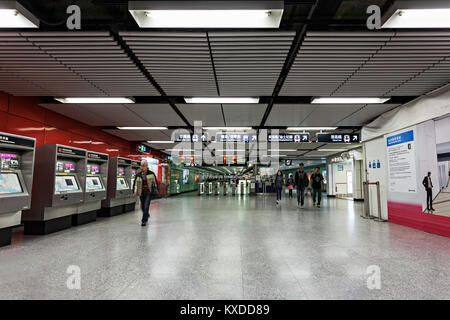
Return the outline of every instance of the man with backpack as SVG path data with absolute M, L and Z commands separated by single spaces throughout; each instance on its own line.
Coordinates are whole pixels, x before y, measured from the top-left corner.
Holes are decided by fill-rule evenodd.
M 324 179 L 322 174 L 320 172 L 320 168 L 316 167 L 315 171 L 311 176 L 311 185 L 312 191 L 313 205 L 315 205 L 316 203 L 316 196 L 317 194 L 317 207 L 320 208 L 321 197 L 322 193 L 322 188 Z
M 304 170 L 304 164 L 300 162 L 299 166 L 299 170 L 296 172 L 295 177 L 295 185 L 297 189 L 297 200 L 299 206 L 300 204 L 303 208 L 304 202 L 304 195 L 305 189 L 309 184 L 308 176 Z

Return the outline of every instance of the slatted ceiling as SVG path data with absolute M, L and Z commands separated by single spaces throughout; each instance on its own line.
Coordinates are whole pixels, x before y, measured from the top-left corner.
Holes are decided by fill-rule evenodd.
M 449 83 L 450 81 L 450 55 L 443 60 L 436 64 L 432 67 L 426 70 L 403 85 L 392 91 L 392 95 L 414 95 L 417 91 L 424 92 L 429 92 L 434 90 L 442 86 L 442 81 L 444 78 L 444 82 Z
M 121 35 L 126 42 L 156 81 L 164 90 L 168 95 L 189 96 L 217 96 L 217 91 L 215 83 L 214 76 L 207 40 L 206 33 L 202 32 L 171 33 L 169 32 L 122 32 Z
M 275 31 L 277 32 L 210 32 L 209 37 L 221 96 L 258 96 L 263 95 L 268 96 L 272 94 L 289 50 L 295 33 L 289 32 Z
M 153 87 L 138 68 L 132 62 L 124 51 L 108 32 L 92 33 L 86 33 L 82 32 L 68 37 L 60 33 L 60 35 L 53 33 L 41 33 L 37 35 L 33 33 L 28 34 L 28 38 L 50 55 L 59 61 L 66 67 L 97 88 L 107 96 L 159 95 Z
M 266 109 L 267 105 L 263 104 L 223 104 L 223 108 L 226 122 L 227 126 L 254 126 L 259 125 Z
M 369 36 L 359 32 L 342 32 L 338 33 L 324 32 L 308 32 L 301 46 L 291 69 L 281 91 L 281 95 L 329 96 L 367 60 L 372 55 L 389 39 L 391 33 L 373 33 Z
M 425 78 L 421 79 L 421 75 L 444 60 L 450 55 L 450 46 L 448 46 L 449 37 L 450 33 L 432 33 L 396 32 L 382 48 L 375 53 L 353 76 L 335 92 L 335 95 L 348 95 L 358 90 L 361 96 L 368 94 L 382 96 L 399 95 L 421 95 L 448 82 L 448 78 L 440 76 L 435 78 L 434 86 Z M 409 83 L 414 83 L 409 92 L 406 91 L 396 90 L 404 86 L 408 87 Z
M 220 104 L 177 104 L 179 109 L 192 125 L 194 124 L 194 121 L 202 121 L 203 126 L 225 126 L 221 106 Z

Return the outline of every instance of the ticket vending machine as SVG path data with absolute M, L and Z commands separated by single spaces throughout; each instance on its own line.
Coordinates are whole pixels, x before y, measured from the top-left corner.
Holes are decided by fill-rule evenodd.
M 85 168 L 86 175 L 85 180 L 86 181 L 84 191 L 84 202 L 79 204 L 78 207 L 77 213 L 72 216 L 72 224 L 75 226 L 81 225 L 90 222 L 95 221 L 97 216 L 97 212 L 101 207 L 101 201 L 106 199 L 106 190 L 108 175 L 108 164 L 109 156 L 106 154 L 88 151 L 87 154 Z
M 98 212 L 98 216 L 105 217 L 109 217 L 124 213 L 124 206 L 126 199 L 131 197 L 133 193 L 130 185 L 131 179 L 131 159 L 119 157 L 113 157 L 109 159 L 107 186 L 107 192 L 106 199 L 102 201 L 101 208 Z
M 134 189 L 134 182 L 137 171 L 140 169 L 140 161 L 132 160 L 131 163 L 131 175 L 130 180 L 131 192 L 131 196 L 126 199 L 125 198 L 124 208 L 124 212 L 130 212 L 135 210 L 136 200 L 137 202 L 137 197 L 133 197 Z
M 46 144 L 36 148 L 34 177 L 33 182 L 33 191 L 31 209 L 23 212 L 22 219 L 24 226 L 24 233 L 28 235 L 42 235 L 47 234 L 72 227 L 72 215 L 77 213 L 79 204 L 84 201 L 84 194 L 86 171 L 85 167 L 86 163 L 86 150 L 62 145 Z
M 31 204 L 31 196 L 33 175 L 35 148 L 36 140 L 32 138 L 5 133 L 0 132 L 0 246 L 10 245 L 11 241 L 11 231 L 14 226 L 20 225 L 21 221 L 22 210 L 29 209 Z

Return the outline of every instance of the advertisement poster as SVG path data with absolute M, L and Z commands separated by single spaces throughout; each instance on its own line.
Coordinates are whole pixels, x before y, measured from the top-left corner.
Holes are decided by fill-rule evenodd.
M 386 137 L 387 149 L 388 172 L 389 186 L 389 192 L 412 193 L 417 193 L 417 187 L 416 170 L 415 151 L 414 130 L 410 130 L 394 135 Z
M 183 172 L 183 184 L 189 184 L 189 175 L 190 173 L 188 169 L 184 169 Z

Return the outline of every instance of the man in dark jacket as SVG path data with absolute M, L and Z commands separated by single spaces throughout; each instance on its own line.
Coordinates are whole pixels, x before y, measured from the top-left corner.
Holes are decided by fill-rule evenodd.
M 321 173 L 320 172 L 320 167 L 316 167 L 315 171 L 311 176 L 311 184 L 313 201 L 313 205 L 315 205 L 316 201 L 316 194 L 317 196 L 317 207 L 320 208 L 322 189 L 324 179 Z
M 304 202 L 304 196 L 305 188 L 308 186 L 309 182 L 308 177 L 305 171 L 304 170 L 304 164 L 300 162 L 299 166 L 299 170 L 296 172 L 295 177 L 295 185 L 297 189 L 297 197 L 298 205 L 301 205 L 303 208 Z
M 143 214 L 141 222 L 142 227 L 146 225 L 150 216 L 149 212 L 152 195 L 158 193 L 158 182 L 155 173 L 149 170 L 147 161 L 143 160 L 141 163 L 140 170 L 137 172 L 133 183 L 134 197 L 139 196 L 140 198 L 141 207 Z
M 428 172 L 428 175 L 424 178 L 422 183 L 424 186 L 426 191 L 427 199 L 427 210 L 430 211 L 435 211 L 435 210 L 432 206 L 432 191 L 433 185 L 431 179 L 431 172 Z

